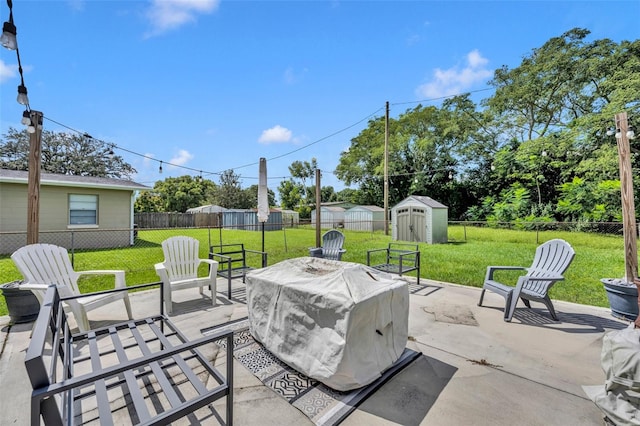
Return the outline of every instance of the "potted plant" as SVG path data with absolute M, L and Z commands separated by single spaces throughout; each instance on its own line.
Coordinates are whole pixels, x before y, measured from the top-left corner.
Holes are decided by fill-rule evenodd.
M 604 278 L 600 280 L 604 285 L 610 305 L 612 316 L 629 321 L 635 321 L 638 317 L 639 312 L 638 299 L 638 288 L 635 282 L 629 282 L 624 279 Z
M 40 309 L 40 304 L 34 294 L 29 290 L 20 289 L 21 280 L 18 280 L 0 285 L 0 289 L 5 299 L 11 321 L 14 324 L 34 321 L 37 317 Z

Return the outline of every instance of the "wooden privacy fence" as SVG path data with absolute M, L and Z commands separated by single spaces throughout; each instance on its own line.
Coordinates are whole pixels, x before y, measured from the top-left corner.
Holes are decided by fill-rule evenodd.
M 138 229 L 177 228 L 200 227 L 217 227 L 221 226 L 221 215 L 218 213 L 205 213 L 155 212 L 145 212 L 143 213 L 135 213 L 134 217 L 134 221 Z

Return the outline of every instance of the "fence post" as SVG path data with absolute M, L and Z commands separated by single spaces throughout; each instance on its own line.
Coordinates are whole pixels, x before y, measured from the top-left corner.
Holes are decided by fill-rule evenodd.
M 71 262 L 72 266 L 74 266 L 74 262 L 75 246 L 75 241 L 74 236 L 75 238 L 75 233 L 72 229 L 71 234 Z

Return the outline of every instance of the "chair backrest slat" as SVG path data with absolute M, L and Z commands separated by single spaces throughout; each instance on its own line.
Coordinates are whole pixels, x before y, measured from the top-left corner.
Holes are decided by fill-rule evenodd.
M 542 244 L 537 248 L 534 259 L 531 266 L 528 270 L 527 276 L 536 277 L 554 277 L 561 276 L 567 269 L 570 265 L 576 253 L 569 243 L 561 239 L 554 239 Z M 544 293 L 549 285 L 555 281 L 535 281 L 529 280 L 525 282 L 524 288 L 535 292 Z
M 338 260 L 341 251 L 344 243 L 344 235 L 340 232 L 336 230 L 331 230 L 326 232 L 323 236 L 322 252 L 324 259 L 329 259 Z
M 28 283 L 33 284 L 58 284 L 61 297 L 66 297 L 80 294 L 77 285 L 78 274 L 74 270 L 70 260 L 66 249 L 55 245 L 47 244 L 32 244 L 23 247 L 14 252 L 11 257 L 17 267 Z
M 166 239 L 162 242 L 162 246 L 165 260 L 164 263 L 170 279 L 185 279 L 196 278 L 198 273 L 199 259 L 199 240 L 189 237 L 181 236 L 177 236 Z

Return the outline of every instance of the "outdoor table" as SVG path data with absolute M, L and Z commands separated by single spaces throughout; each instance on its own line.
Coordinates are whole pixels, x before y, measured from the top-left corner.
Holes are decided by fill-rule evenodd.
M 408 284 L 403 279 L 361 264 L 310 257 L 302 257 L 283 261 L 271 266 L 249 272 L 246 276 L 248 316 L 251 334 L 278 358 L 296 370 L 337 390 L 343 391 L 362 387 L 374 381 L 401 356 L 407 343 L 409 302 Z

